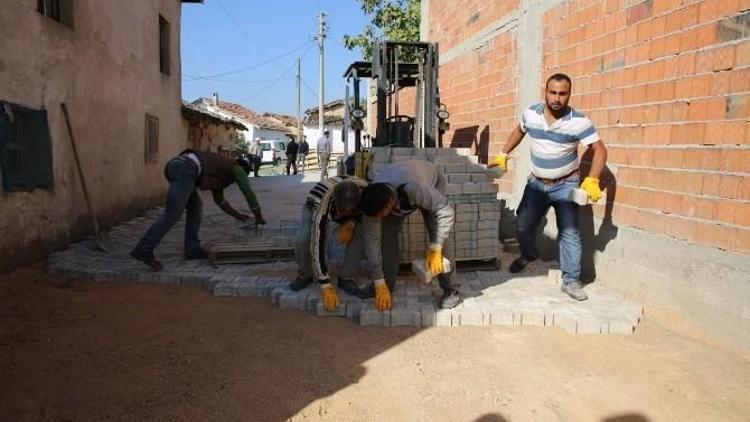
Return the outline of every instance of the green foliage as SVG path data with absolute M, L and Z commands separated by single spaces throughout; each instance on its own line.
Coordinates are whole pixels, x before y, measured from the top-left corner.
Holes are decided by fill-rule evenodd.
M 230 132 L 230 140 L 233 141 L 234 147 L 236 151 L 240 151 L 244 152 L 247 150 L 246 143 L 246 138 L 244 132 L 236 131 L 237 130 Z
M 345 35 L 343 39 L 345 46 L 350 50 L 358 48 L 362 51 L 363 57 L 368 61 L 371 57 L 373 40 L 383 37 L 391 41 L 398 41 L 415 42 L 419 41 L 420 11 L 420 0 L 355 0 L 361 3 L 361 10 L 371 18 L 370 23 L 366 25 L 361 33 L 355 36 Z

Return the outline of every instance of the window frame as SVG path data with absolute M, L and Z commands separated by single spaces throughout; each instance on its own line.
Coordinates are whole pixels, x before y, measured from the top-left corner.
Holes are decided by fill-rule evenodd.
M 47 109 L 35 109 L 12 103 L 0 101 L 0 176 L 3 192 L 31 192 L 38 188 L 52 191 L 54 183 L 52 147 Z M 11 158 L 9 152 L 14 152 L 15 159 Z M 11 173 L 14 169 L 14 163 L 16 172 Z
M 161 73 L 166 76 L 170 76 L 171 72 L 171 51 L 170 47 L 171 37 L 171 26 L 168 20 L 163 15 L 159 14 L 159 30 L 158 34 L 159 42 L 159 68 Z

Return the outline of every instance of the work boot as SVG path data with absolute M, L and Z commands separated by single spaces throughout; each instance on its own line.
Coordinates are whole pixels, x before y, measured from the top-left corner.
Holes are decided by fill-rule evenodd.
M 147 254 L 148 253 L 143 253 L 135 249 L 130 252 L 130 256 L 142 262 L 149 267 L 155 271 L 161 271 L 163 268 L 163 264 L 154 257 L 153 253 Z
M 588 297 L 583 288 L 580 282 L 576 281 L 568 283 L 562 283 L 561 291 L 565 293 L 574 299 L 578 301 L 582 301 L 588 299 Z
M 451 309 L 457 306 L 461 302 L 461 298 L 459 292 L 454 289 L 448 289 L 450 290 L 445 290 L 439 301 L 439 305 L 440 309 Z
M 348 279 L 344 279 L 339 277 L 337 283 L 339 288 L 348 294 L 355 296 L 359 293 L 359 288 L 357 284 L 354 280 Z
M 517 273 L 523 270 L 528 264 L 537 258 L 527 258 L 520 256 L 512 262 L 509 268 L 509 273 Z
M 207 251 L 206 250 L 202 248 L 198 248 L 190 251 L 189 252 L 185 252 L 184 257 L 185 260 L 199 260 L 208 259 L 209 255 Z
M 312 278 L 309 278 L 305 279 L 300 277 L 296 277 L 289 285 L 290 290 L 295 291 L 299 291 L 303 289 L 312 283 Z
M 261 208 L 259 207 L 257 208 L 252 210 L 253 213 L 255 218 L 255 224 L 258 225 L 265 225 L 266 223 L 262 215 Z

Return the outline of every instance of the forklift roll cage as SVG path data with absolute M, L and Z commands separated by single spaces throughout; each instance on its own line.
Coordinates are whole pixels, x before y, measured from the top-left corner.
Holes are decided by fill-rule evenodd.
M 439 100 L 438 75 L 438 47 L 437 43 L 413 42 L 374 41 L 371 62 L 358 61 L 351 64 L 343 75 L 347 84 L 345 104 L 350 105 L 349 85 L 352 84 L 354 110 L 347 110 L 346 131 L 349 126 L 348 122 L 353 119 L 351 126 L 355 133 L 355 152 L 362 152 L 361 134 L 363 113 L 360 107 L 360 79 L 365 78 L 375 79 L 377 120 L 375 135 L 372 139 L 372 146 L 442 147 L 442 134 L 448 127 L 446 120 L 449 115 Z M 405 87 L 415 87 L 415 105 L 412 116 L 400 114 L 399 101 L 400 90 Z M 417 59 L 409 62 L 400 60 L 404 56 Z

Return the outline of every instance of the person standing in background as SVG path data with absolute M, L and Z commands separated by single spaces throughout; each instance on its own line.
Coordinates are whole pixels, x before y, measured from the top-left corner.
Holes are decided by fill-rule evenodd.
M 328 165 L 330 157 L 331 151 L 331 144 L 330 133 L 327 129 L 323 131 L 323 136 L 320 137 L 317 142 L 317 148 L 319 170 L 321 171 L 320 180 L 324 180 L 328 178 Z

